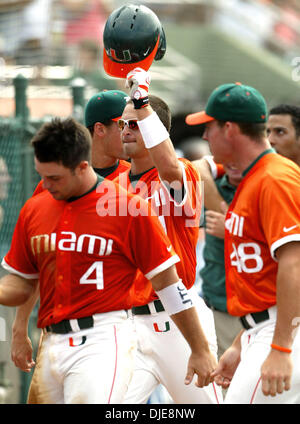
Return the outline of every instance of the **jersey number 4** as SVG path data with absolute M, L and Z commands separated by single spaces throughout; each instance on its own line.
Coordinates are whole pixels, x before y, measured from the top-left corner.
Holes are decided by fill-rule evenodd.
M 80 284 L 96 284 L 97 290 L 101 290 L 104 288 L 103 271 L 103 262 L 101 261 L 95 261 L 82 276 L 80 279 Z M 93 273 L 96 278 L 89 278 Z
M 236 266 L 239 273 L 243 272 L 248 273 L 255 273 L 261 271 L 263 267 L 263 261 L 261 257 L 261 249 L 259 245 L 255 243 L 240 243 L 237 248 L 233 242 L 232 246 L 233 250 L 230 256 L 231 264 L 232 266 Z

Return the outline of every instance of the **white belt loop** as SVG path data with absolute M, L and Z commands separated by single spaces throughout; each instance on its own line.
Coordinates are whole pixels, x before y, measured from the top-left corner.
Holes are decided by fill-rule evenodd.
M 156 309 L 155 308 L 154 302 L 153 301 L 149 303 L 148 304 L 148 305 L 151 315 L 156 315 L 157 313 Z
M 252 314 L 249 314 L 245 315 L 245 318 L 247 322 L 250 326 L 252 328 L 256 326 L 257 326 L 257 325 L 252 316 L 250 315 Z
M 69 321 L 71 328 L 73 332 L 77 332 L 81 330 L 78 324 L 78 323 L 77 319 L 70 319 Z
M 127 317 L 129 318 L 133 318 L 132 310 L 130 308 L 129 310 L 125 310 L 126 314 L 127 312 Z
M 268 309 L 269 315 L 269 319 L 274 320 L 276 319 L 277 315 L 277 306 L 275 305 L 273 306 Z

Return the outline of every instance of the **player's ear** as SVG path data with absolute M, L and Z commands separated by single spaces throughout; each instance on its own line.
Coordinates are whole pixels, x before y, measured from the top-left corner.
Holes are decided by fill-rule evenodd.
M 235 137 L 236 135 L 239 130 L 239 128 L 237 124 L 233 122 L 227 121 L 224 126 L 224 134 L 229 138 L 227 139 L 232 139 L 234 135 Z
M 101 137 L 102 136 L 105 134 L 106 129 L 105 125 L 99 122 L 96 122 L 94 125 L 94 133 L 95 133 L 99 136 Z
M 79 172 L 81 173 L 86 171 L 89 166 L 89 162 L 87 161 L 81 161 L 79 165 L 78 166 Z

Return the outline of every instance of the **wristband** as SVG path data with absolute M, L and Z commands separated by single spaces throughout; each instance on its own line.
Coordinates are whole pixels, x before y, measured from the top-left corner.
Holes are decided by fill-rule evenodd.
M 138 125 L 146 147 L 148 149 L 152 148 L 156 146 L 164 141 L 169 138 L 169 134 L 165 127 L 159 118 L 155 111 L 146 118 L 140 121 L 138 121 Z
M 194 306 L 193 302 L 187 289 L 183 284 L 181 280 L 163 289 L 156 292 L 160 299 L 166 311 L 170 316 L 178 313 L 182 311 L 190 308 Z
M 291 353 L 292 351 L 291 349 L 283 347 L 280 346 L 272 343 L 271 346 L 272 349 L 282 352 L 287 353 Z
M 148 96 L 143 98 L 138 99 L 132 98 L 133 106 L 134 104 L 134 109 L 140 109 L 149 105 L 149 98 Z

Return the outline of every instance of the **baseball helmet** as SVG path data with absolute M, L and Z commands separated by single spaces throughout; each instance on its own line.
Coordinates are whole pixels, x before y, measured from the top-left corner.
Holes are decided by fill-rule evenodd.
M 157 16 L 152 10 L 145 6 L 141 5 L 129 4 L 114 10 L 108 18 L 103 33 L 103 42 L 104 46 L 103 53 L 103 63 L 105 71 L 108 75 L 121 78 L 126 78 L 127 74 L 136 67 L 140 67 L 147 71 L 150 67 L 153 61 L 162 59 L 166 50 L 166 37 L 162 26 Z

